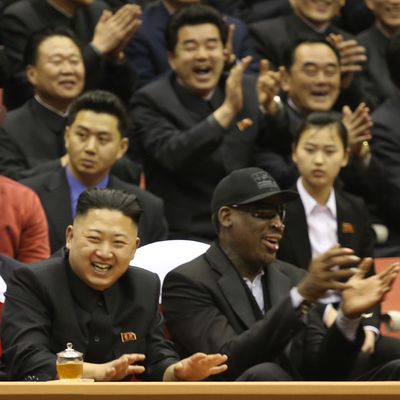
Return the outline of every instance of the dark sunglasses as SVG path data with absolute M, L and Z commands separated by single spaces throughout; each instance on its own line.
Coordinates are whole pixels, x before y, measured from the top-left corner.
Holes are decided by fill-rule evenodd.
M 284 221 L 285 216 L 285 212 L 284 207 L 280 205 L 278 206 L 270 206 L 270 205 L 263 207 L 259 205 L 241 205 L 235 204 L 230 206 L 230 207 L 243 212 L 249 213 L 255 218 L 265 220 L 270 220 L 278 216 L 280 217 L 281 221 Z

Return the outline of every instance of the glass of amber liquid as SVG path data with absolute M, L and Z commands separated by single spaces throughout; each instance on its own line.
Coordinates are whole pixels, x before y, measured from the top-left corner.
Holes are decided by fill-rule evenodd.
M 56 366 L 59 380 L 77 380 L 82 379 L 83 371 L 83 354 L 73 349 L 72 343 L 67 343 L 67 348 L 63 351 L 57 354 L 57 359 Z

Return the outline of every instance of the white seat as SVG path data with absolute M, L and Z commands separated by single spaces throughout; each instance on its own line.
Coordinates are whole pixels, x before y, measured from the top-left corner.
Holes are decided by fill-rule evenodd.
M 210 245 L 202 242 L 188 240 L 166 240 L 148 244 L 138 248 L 134 257 L 129 264 L 132 266 L 137 266 L 158 274 L 162 285 L 164 278 L 169 271 L 182 264 L 190 261 L 207 251 Z
M 5 296 L 4 295 L 6 291 L 7 287 L 6 283 L 2 277 L 0 275 L 0 303 L 4 303 L 5 300 Z

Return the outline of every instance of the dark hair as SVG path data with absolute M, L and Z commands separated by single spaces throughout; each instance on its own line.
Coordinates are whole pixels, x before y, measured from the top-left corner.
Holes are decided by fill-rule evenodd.
M 391 39 L 388 46 L 386 53 L 386 59 L 391 79 L 396 86 L 400 89 L 400 32 L 397 32 Z
M 83 110 L 92 111 L 96 113 L 103 113 L 112 115 L 116 117 L 118 121 L 118 127 L 122 136 L 126 136 L 127 132 L 128 118 L 126 108 L 120 99 L 114 94 L 110 92 L 99 90 L 93 90 L 85 93 L 75 100 L 71 105 L 69 109 L 67 121 L 68 126 L 72 125 L 75 120 L 78 113 Z
M 30 36 L 25 46 L 23 57 L 23 64 L 25 68 L 29 65 L 35 65 L 37 62 L 38 53 L 38 49 L 43 42 L 49 38 L 56 36 L 61 36 L 68 37 L 79 49 L 82 55 L 82 47 L 74 33 L 69 29 L 65 27 L 53 27 L 51 26 L 35 32 Z
M 120 190 L 110 189 L 102 189 L 92 188 L 94 189 L 89 189 L 81 193 L 78 199 L 76 211 L 76 217 L 80 216 L 84 216 L 92 209 L 104 209 L 120 211 L 124 215 L 128 217 L 136 224 L 138 224 L 141 215 L 143 211 L 135 194 Z
M 340 56 L 336 48 L 327 41 L 321 40 L 299 40 L 292 43 L 284 49 L 282 59 L 282 64 L 288 72 L 289 72 L 295 61 L 295 55 L 296 51 L 299 46 L 304 44 L 309 45 L 313 45 L 320 44 L 325 45 L 330 48 L 331 48 L 335 55 L 340 65 Z
M 294 139 L 294 145 L 297 146 L 303 133 L 309 128 L 312 127 L 322 128 L 331 125 L 335 125 L 344 149 L 346 152 L 348 144 L 348 133 L 346 128 L 342 121 L 342 116 L 336 112 L 329 111 L 327 112 L 312 112 L 304 119 L 296 132 Z
M 179 10 L 170 18 L 165 34 L 165 38 L 167 50 L 171 52 L 174 52 L 177 43 L 178 33 L 181 28 L 185 26 L 190 26 L 194 25 L 207 24 L 207 23 L 215 25 L 219 31 L 222 43 L 225 45 L 227 38 L 227 25 L 218 11 L 211 7 L 206 5 L 199 4 L 185 7 Z

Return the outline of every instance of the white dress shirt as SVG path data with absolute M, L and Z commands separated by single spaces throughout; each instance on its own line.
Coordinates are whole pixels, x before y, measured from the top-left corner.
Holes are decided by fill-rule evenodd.
M 334 189 L 332 188 L 327 202 L 324 206 L 320 205 L 307 191 L 304 187 L 301 177 L 297 180 L 297 187 L 305 212 L 312 255 L 313 259 L 322 254 L 338 243 L 337 227 L 337 209 Z M 340 294 L 332 290 L 328 290 L 325 296 L 320 299 L 320 303 L 331 303 L 340 301 Z
M 262 269 L 261 271 L 252 281 L 246 277 L 243 277 L 243 279 L 247 285 L 254 297 L 259 307 L 263 314 L 265 314 L 265 306 L 263 289 L 262 280 L 262 276 L 264 275 L 264 271 Z

